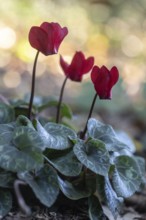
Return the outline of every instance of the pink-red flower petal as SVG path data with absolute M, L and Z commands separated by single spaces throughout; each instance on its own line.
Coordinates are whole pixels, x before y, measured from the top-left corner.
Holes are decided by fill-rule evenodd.
M 68 29 L 65 27 L 63 28 L 59 25 L 61 24 L 50 22 L 52 23 L 44 22 L 39 26 L 41 27 L 37 27 L 35 26 L 30 29 L 29 36 L 29 41 L 32 47 L 33 47 L 44 54 L 45 55 L 49 55 L 58 53 L 58 50 L 60 45 L 64 38 L 68 33 Z
M 103 65 L 100 69 L 98 66 L 94 66 L 91 73 L 91 79 L 94 85 L 94 87 L 100 99 L 111 99 L 112 95 L 112 91 L 111 93 L 112 88 L 116 83 L 118 81 L 119 75 L 118 71 L 116 67 L 112 67 L 112 68 L 113 69 L 109 70 L 104 66 Z
M 61 55 L 60 56 L 60 64 L 66 76 L 67 76 L 68 72 L 68 68 L 69 64 L 65 61 Z
M 83 71 L 84 73 L 88 73 L 91 69 L 93 66 L 94 62 L 94 58 L 92 57 L 87 58 L 85 61 L 84 59 L 83 67 Z
M 86 59 L 85 58 L 84 54 L 80 51 L 79 51 L 77 52 L 76 52 L 72 59 L 71 64 L 66 65 L 68 64 L 62 59 L 60 60 L 60 64 L 65 74 L 69 78 L 74 81 L 78 81 L 78 82 L 82 81 L 82 79 L 83 75 L 87 73 L 92 69 L 94 62 L 94 58 L 92 57 L 90 57 Z

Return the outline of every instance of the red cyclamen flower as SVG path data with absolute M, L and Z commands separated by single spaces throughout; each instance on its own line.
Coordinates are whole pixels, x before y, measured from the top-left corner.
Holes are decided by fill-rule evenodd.
M 41 27 L 35 26 L 31 27 L 29 34 L 29 41 L 32 47 L 43 53 L 45 56 L 50 55 L 58 53 L 58 50 L 61 43 L 64 38 L 68 33 L 68 29 L 65 27 L 62 28 L 58 23 L 52 23 L 54 22 L 48 23 L 49 22 L 44 22 L 39 26 Z
M 84 54 L 81 52 L 76 52 L 72 60 L 71 64 L 69 64 L 65 62 L 62 56 L 60 56 L 60 64 L 64 72 L 67 77 L 74 81 L 78 81 L 78 82 L 82 81 L 82 76 L 90 71 L 93 66 L 94 62 L 94 57 L 88 57 L 86 60 Z
M 91 73 L 91 79 L 94 85 L 96 91 L 100 99 L 111 99 L 112 96 L 111 91 L 112 87 L 117 83 L 119 77 L 119 73 L 117 68 L 114 66 L 109 70 L 104 66 L 103 65 L 100 69 L 98 66 L 94 66 Z

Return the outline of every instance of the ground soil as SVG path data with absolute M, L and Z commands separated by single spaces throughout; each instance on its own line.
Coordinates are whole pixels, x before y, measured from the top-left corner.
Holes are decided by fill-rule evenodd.
M 86 204 L 87 203 L 82 200 L 80 201 L 73 202 L 69 203 L 64 203 L 63 201 L 63 204 L 59 206 L 53 206 L 53 208 L 49 209 L 40 205 L 37 205 L 32 208 L 32 212 L 30 216 L 26 216 L 20 209 L 15 209 L 8 213 L 9 214 L 2 219 L 5 220 L 89 220 L 88 213 L 88 208 Z M 131 197 L 125 200 L 122 215 L 118 217 L 118 219 L 116 220 L 146 220 L 146 190 L 145 188 L 142 192 L 136 193 Z M 103 207 L 106 214 L 110 220 L 114 220 L 112 214 L 105 205 Z

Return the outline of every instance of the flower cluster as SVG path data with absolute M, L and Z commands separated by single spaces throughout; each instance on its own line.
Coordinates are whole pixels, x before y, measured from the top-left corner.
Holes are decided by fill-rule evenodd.
M 100 99 L 111 99 L 112 96 L 111 91 L 113 86 L 117 83 L 119 76 L 118 70 L 114 65 L 109 71 L 107 67 L 103 66 L 101 68 L 94 64 L 94 57 L 85 58 L 85 56 L 82 51 L 77 51 L 74 55 L 70 64 L 67 63 L 61 55 L 60 58 L 60 65 L 66 77 L 63 83 L 60 95 L 57 113 L 56 119 L 56 123 L 59 123 L 60 114 L 60 110 L 64 89 L 67 79 L 78 82 L 81 82 L 84 74 L 86 74 L 91 71 L 91 79 L 94 85 L 96 93 L 95 97 L 99 96 Z M 35 72 L 37 60 L 39 52 L 43 53 L 45 55 L 52 55 L 58 53 L 59 48 L 61 43 L 65 37 L 68 33 L 67 27 L 61 27 L 60 24 L 51 22 L 51 23 L 47 22 L 43 22 L 39 27 L 35 26 L 31 27 L 29 34 L 29 41 L 32 47 L 36 49 L 37 53 L 34 64 L 32 82 L 32 88 L 29 108 L 29 112 L 28 117 L 31 118 L 31 111 L 33 100 L 34 93 L 35 77 Z M 90 111 L 88 120 L 91 116 L 92 111 L 91 111 Z M 83 133 L 87 132 L 86 131 L 86 127 Z M 94 105 L 92 105 L 92 110 L 93 110 Z M 94 98 L 94 104 L 96 99 Z
M 76 52 L 72 60 L 71 64 L 66 63 L 64 60 L 62 56 L 60 56 L 60 64 L 63 70 L 65 75 L 70 79 L 74 81 L 82 81 L 82 76 L 87 73 L 92 69 L 91 76 L 92 81 L 94 85 L 96 91 L 100 99 L 111 99 L 111 90 L 118 80 L 118 71 L 116 67 L 112 67 L 112 68 L 113 69 L 109 70 L 104 66 L 100 67 L 96 66 L 93 67 L 94 62 L 94 58 L 89 56 L 86 60 L 84 54 L 81 52 Z M 34 26 L 30 29 L 29 36 L 29 41 L 32 47 L 43 53 L 45 55 L 50 55 L 58 53 L 58 50 L 60 45 L 64 38 L 68 33 L 68 29 L 65 27 L 62 28 L 58 23 L 52 23 L 44 22 L 39 26 L 41 27 Z

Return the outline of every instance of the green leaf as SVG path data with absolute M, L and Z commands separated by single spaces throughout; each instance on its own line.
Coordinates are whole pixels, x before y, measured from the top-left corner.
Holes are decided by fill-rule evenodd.
M 60 114 L 62 118 L 65 117 L 69 119 L 73 118 L 72 117 L 72 112 L 70 108 L 67 104 L 63 103 L 61 105 Z M 52 100 L 50 100 L 45 103 L 37 107 L 38 112 L 40 112 L 49 107 L 58 107 L 58 101 Z
M 43 162 L 43 157 L 40 153 L 38 157 L 37 157 L 34 155 L 29 155 L 26 153 L 19 150 L 12 145 L 0 145 L 0 167 L 6 170 L 14 172 L 29 170 L 38 169 L 42 166 Z
M 47 159 L 51 165 L 52 165 L 61 173 L 66 176 L 75 176 L 79 175 L 82 169 L 82 165 L 77 159 L 73 152 L 72 151 L 60 157 L 52 159 L 48 159 L 47 157 Z
M 44 127 L 37 121 L 36 120 L 36 125 L 38 132 L 43 139 L 44 141 L 45 147 L 48 148 L 60 150 L 63 150 L 71 147 L 72 145 L 70 138 L 71 139 L 77 139 L 77 136 L 75 132 L 69 128 L 63 125 L 54 123 L 47 123 Z
M 70 199 L 75 200 L 77 200 L 83 198 L 89 197 L 91 194 L 91 189 L 87 188 L 86 185 L 79 183 L 81 182 L 74 184 L 66 180 L 61 179 L 58 175 L 58 180 L 60 188 L 64 195 Z
M 129 145 L 129 140 L 127 144 L 124 140 L 122 143 L 121 139 L 122 140 L 120 136 L 119 138 L 117 133 L 116 135 L 116 133 L 110 125 L 107 125 L 96 120 L 92 118 L 88 120 L 88 129 L 89 137 L 96 139 L 98 139 L 104 142 L 108 151 L 116 151 L 120 154 L 127 154 L 129 152 L 133 151 L 133 146 Z
M 28 118 L 23 115 L 19 115 L 16 120 L 16 126 L 25 126 L 33 129 L 34 131 L 35 129 L 32 123 Z
M 37 131 L 29 127 L 23 126 L 19 126 L 14 130 L 13 139 L 13 143 L 16 147 L 22 151 L 27 152 L 29 152 L 28 153 L 33 151 L 34 152 L 41 152 L 45 150 L 44 142 L 40 136 Z
M 133 158 L 136 162 L 138 167 L 139 167 L 139 172 L 142 178 L 146 178 L 145 177 L 146 168 L 145 170 L 146 164 L 145 159 L 139 156 L 133 156 Z
M 128 150 L 133 153 L 134 153 L 136 149 L 135 148 L 134 142 L 133 141 L 127 133 L 123 131 L 116 131 L 116 134 L 120 142 L 121 142 L 128 146 Z
M 19 115 L 28 116 L 28 105 L 29 101 L 27 102 L 23 100 L 17 99 L 12 99 L 14 100 L 10 100 L 10 102 L 14 109 L 15 113 L 15 117 L 18 117 Z M 33 105 L 32 108 L 32 114 L 35 114 L 35 110 Z
M 15 117 L 14 109 L 9 105 L 8 105 L 4 103 L 0 103 L 0 124 L 3 124 L 8 123 L 14 121 Z
M 96 196 L 92 195 L 93 196 L 90 196 L 88 200 L 89 206 L 89 214 L 90 220 L 109 220 L 109 219 L 104 213 L 101 205 L 99 200 Z
M 25 172 L 21 173 L 18 174 L 19 178 L 27 182 L 32 189 L 36 196 L 40 201 L 43 204 L 48 207 L 51 207 L 56 200 L 59 193 L 59 189 L 57 177 L 56 171 L 50 166 L 46 165 L 43 168 L 36 173 L 35 177 L 30 174 L 29 172 Z
M 132 157 L 122 155 L 124 156 L 115 157 L 115 168 L 112 176 L 112 180 L 113 186 L 118 196 L 124 197 L 128 197 L 135 193 L 139 188 L 142 181 L 141 173 L 139 172 L 139 168 L 136 162 Z
M 12 206 L 12 197 L 10 192 L 2 189 L 0 189 L 0 219 L 1 219 L 6 215 L 7 215 L 10 210 L 11 210 Z
M 105 176 L 106 176 L 109 170 L 110 164 L 110 160 L 108 152 L 105 147 L 104 143 L 98 140 L 90 140 L 86 143 L 82 142 L 81 141 L 74 145 L 74 152 L 80 162 L 95 173 L 98 174 Z
M 12 140 L 13 136 L 13 132 L 15 127 L 15 124 L 14 123 L 11 123 L 7 124 L 0 124 L 0 143 L 1 145 L 6 144 L 10 144 Z
M 142 181 L 139 189 L 141 191 L 145 188 L 146 180 L 145 174 L 146 170 L 146 164 L 145 159 L 139 156 L 133 156 L 133 158 L 136 162 L 139 169 L 139 173 L 141 176 Z
M 107 205 L 112 213 L 115 219 L 116 219 L 118 215 L 121 210 L 121 202 L 123 202 L 122 198 L 118 198 L 116 193 L 113 189 L 108 178 L 109 177 L 105 177 L 97 175 L 97 191 L 102 199 Z
M 93 118 L 90 118 L 88 122 L 88 132 L 90 137 L 98 139 L 103 136 L 107 135 L 112 136 L 116 136 L 115 132 L 111 126 L 109 125 L 107 125 Z
M 0 170 L 0 187 L 7 188 L 12 188 L 13 186 L 14 181 L 16 178 L 13 173 L 5 170 Z

